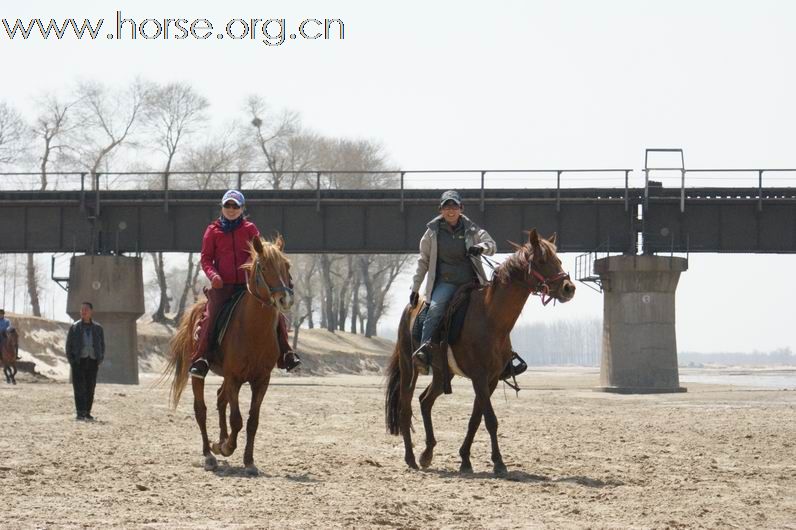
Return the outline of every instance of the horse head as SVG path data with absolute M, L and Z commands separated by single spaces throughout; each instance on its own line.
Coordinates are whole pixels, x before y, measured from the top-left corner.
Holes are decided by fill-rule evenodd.
M 250 244 L 251 261 L 243 266 L 249 271 L 247 286 L 250 293 L 260 300 L 270 304 L 280 311 L 285 312 L 291 308 L 294 300 L 292 280 L 290 274 L 290 262 L 283 252 L 284 246 L 284 240 L 280 234 L 273 242 L 257 237 Z
M 535 228 L 527 232 L 529 241 L 522 245 L 512 244 L 517 251 L 496 272 L 499 280 L 504 283 L 515 279 L 527 285 L 532 293 L 540 295 L 545 306 L 552 298 L 564 304 L 573 298 L 576 288 L 568 273 L 564 271 L 555 246 L 556 233 L 546 239 L 540 236 Z

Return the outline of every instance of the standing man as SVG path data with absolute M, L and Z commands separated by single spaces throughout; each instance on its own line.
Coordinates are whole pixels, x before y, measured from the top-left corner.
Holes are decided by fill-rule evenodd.
M 89 302 L 83 302 L 80 310 L 81 320 L 75 322 L 69 329 L 66 344 L 66 355 L 71 367 L 76 411 L 76 421 L 94 421 L 95 419 L 91 414 L 98 369 L 104 358 L 105 346 L 103 328 L 92 319 L 93 305 Z

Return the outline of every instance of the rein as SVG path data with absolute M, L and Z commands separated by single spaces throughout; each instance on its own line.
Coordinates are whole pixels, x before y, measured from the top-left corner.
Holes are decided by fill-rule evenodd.
M 255 279 L 255 289 L 253 290 L 248 279 L 246 283 L 247 287 L 247 292 L 262 304 L 263 307 L 270 305 L 276 308 L 277 306 L 275 295 L 281 292 L 285 292 L 292 296 L 293 295 L 293 291 L 290 287 L 285 285 L 280 275 L 280 286 L 272 287 L 268 284 L 264 277 L 262 270 L 262 266 L 259 258 L 258 257 L 252 270 L 252 274 Z M 260 296 L 256 290 L 262 286 L 264 286 L 268 288 L 271 295 L 267 300 Z

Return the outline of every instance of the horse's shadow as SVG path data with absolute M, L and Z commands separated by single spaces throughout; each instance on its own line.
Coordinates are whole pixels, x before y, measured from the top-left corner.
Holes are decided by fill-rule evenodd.
M 235 477 L 251 479 L 252 478 L 272 478 L 273 475 L 266 473 L 261 470 L 259 471 L 258 475 L 254 476 L 248 474 L 245 466 L 234 466 L 223 460 L 219 460 L 216 468 L 212 472 L 219 477 Z
M 234 477 L 250 479 L 255 478 L 263 478 L 267 479 L 280 477 L 278 475 L 263 472 L 261 469 L 256 477 L 249 474 L 245 466 L 232 466 L 226 461 L 220 460 L 216 469 L 212 472 L 219 477 Z M 320 483 L 321 481 L 307 473 L 302 473 L 298 474 L 287 474 L 283 477 L 290 481 L 304 483 Z
M 463 473 L 457 471 L 443 470 L 427 469 L 422 472 L 434 474 L 442 478 L 454 478 L 468 480 L 476 479 L 480 480 L 489 479 L 502 480 L 511 482 L 534 483 L 546 483 L 550 484 L 561 483 L 573 483 L 579 485 L 593 488 L 612 487 L 622 485 L 622 482 L 611 480 L 605 481 L 580 475 L 565 477 L 554 478 L 544 475 L 530 473 L 520 470 L 512 470 L 502 475 L 496 475 L 492 472 L 486 471 L 481 472 Z

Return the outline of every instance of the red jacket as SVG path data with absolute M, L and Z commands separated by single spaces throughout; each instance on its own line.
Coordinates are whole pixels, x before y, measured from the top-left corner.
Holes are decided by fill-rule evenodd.
M 225 284 L 242 284 L 246 282 L 245 271 L 239 268 L 250 259 L 248 243 L 254 238 L 261 236 L 255 224 L 247 220 L 243 220 L 240 226 L 230 232 L 223 233 L 220 221 L 217 219 L 208 226 L 203 237 L 201 256 L 201 266 L 210 281 L 219 274 Z

